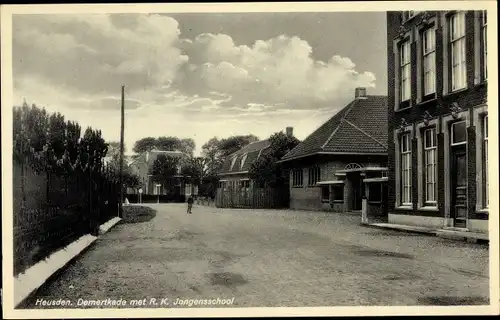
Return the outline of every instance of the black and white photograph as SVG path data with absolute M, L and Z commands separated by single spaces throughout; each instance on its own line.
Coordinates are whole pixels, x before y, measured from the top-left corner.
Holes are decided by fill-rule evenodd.
M 474 315 L 499 313 L 499 262 L 497 81 L 497 10 L 495 1 L 394 1 L 378 2 L 259 3 L 76 5 L 2 5 L 2 165 L 3 275 L 2 304 L 7 318 L 140 317 L 146 315 L 167 317 L 315 315 Z

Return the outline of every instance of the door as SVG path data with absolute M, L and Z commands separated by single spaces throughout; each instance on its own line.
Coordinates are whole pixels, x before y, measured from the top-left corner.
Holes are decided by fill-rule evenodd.
M 467 160 L 465 147 L 456 147 L 452 149 L 452 172 L 451 170 L 452 181 L 451 185 L 452 199 L 451 207 L 454 226 L 455 227 L 465 228 L 467 223 Z
M 355 176 L 353 173 L 352 184 L 352 188 L 353 194 L 351 208 L 356 211 L 358 210 L 362 210 L 362 183 L 360 177 L 358 173 L 355 173 Z

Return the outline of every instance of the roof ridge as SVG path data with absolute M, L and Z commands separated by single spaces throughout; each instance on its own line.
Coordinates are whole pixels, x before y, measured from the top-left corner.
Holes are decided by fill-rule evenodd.
M 251 145 L 257 143 L 261 142 L 262 143 L 267 142 L 265 143 L 270 143 L 269 138 L 261 140 L 251 142 L 246 145 L 235 151 L 229 155 L 227 156 L 229 157 L 233 157 L 233 156 L 237 157 L 243 154 L 244 153 L 239 153 L 241 152 L 246 148 Z M 267 146 L 260 149 L 264 149 L 270 146 Z M 255 151 L 257 151 L 256 149 Z M 248 153 L 247 151 L 246 153 Z
M 323 150 L 325 146 L 329 143 L 335 134 L 339 129 L 342 123 L 343 119 L 344 118 L 341 118 L 339 123 L 335 129 L 333 130 L 331 134 L 327 139 L 324 144 L 321 145 L 321 150 Z
M 341 119 L 342 120 L 346 118 L 347 116 L 357 104 L 357 103 L 359 100 L 360 99 L 356 99 L 352 101 L 348 106 L 350 105 L 350 106 L 346 113 L 344 113 Z
M 325 146 L 329 143 L 335 134 L 339 129 L 342 122 L 349 113 L 353 108 L 356 104 L 357 100 L 353 100 L 345 107 L 339 111 L 339 113 L 343 111 L 343 109 L 348 109 L 341 117 L 339 124 L 336 127 L 332 132 L 330 136 L 327 139 L 321 146 L 321 150 L 323 150 Z M 334 114 L 334 116 L 332 118 L 336 116 Z
M 351 122 L 346 119 L 343 119 L 344 121 L 356 129 L 370 138 L 376 142 L 381 145 L 385 148 L 389 147 L 388 146 L 379 141 L 369 134 Z

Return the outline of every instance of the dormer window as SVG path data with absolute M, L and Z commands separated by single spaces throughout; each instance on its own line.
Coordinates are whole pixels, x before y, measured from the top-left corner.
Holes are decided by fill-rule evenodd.
M 232 171 L 237 159 L 237 156 L 233 156 L 235 157 L 233 158 L 231 164 L 230 171 Z
M 247 154 L 245 153 L 242 157 L 240 167 L 240 169 L 242 169 L 244 165 L 247 158 Z

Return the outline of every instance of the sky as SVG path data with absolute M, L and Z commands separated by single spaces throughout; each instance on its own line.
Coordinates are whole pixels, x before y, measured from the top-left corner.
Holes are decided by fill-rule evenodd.
M 304 139 L 329 118 L 353 99 L 355 87 L 366 87 L 369 94 L 387 94 L 386 59 L 386 25 L 384 12 L 328 13 L 301 13 L 220 13 L 130 14 L 109 14 L 13 15 L 13 60 L 14 104 L 19 105 L 24 101 L 44 107 L 51 112 L 61 112 L 66 118 L 102 131 L 104 138 L 109 141 L 119 141 L 121 85 L 125 86 L 125 145 L 129 152 L 134 142 L 143 137 L 173 136 L 195 139 L 197 155 L 203 144 L 213 137 L 223 138 L 233 135 L 253 134 L 263 139 L 291 125 L 297 138 Z

